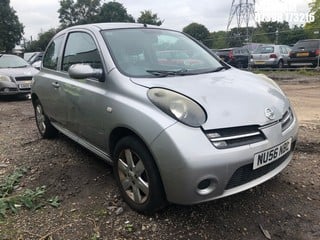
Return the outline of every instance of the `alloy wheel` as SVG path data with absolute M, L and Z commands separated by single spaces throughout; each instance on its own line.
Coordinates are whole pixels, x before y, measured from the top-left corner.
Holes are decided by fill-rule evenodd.
M 149 194 L 149 178 L 142 160 L 137 154 L 130 149 L 125 149 L 120 152 L 118 162 L 118 169 L 119 179 L 122 187 L 125 192 L 129 198 L 133 201 L 138 204 L 142 204 L 146 202 L 148 198 Z

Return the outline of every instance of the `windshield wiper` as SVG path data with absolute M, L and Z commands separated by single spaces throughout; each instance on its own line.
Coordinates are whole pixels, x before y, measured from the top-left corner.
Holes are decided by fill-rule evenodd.
M 8 68 L 24 68 L 28 66 L 29 65 L 22 65 L 20 66 L 13 66 Z
M 218 67 L 212 70 L 205 72 L 208 73 L 219 72 L 225 69 L 226 70 L 230 68 L 226 66 L 221 66 L 219 67 Z
M 174 76 L 178 76 L 189 75 L 188 70 L 186 69 L 181 69 L 177 70 L 147 70 L 145 71 L 155 76 L 160 77 Z

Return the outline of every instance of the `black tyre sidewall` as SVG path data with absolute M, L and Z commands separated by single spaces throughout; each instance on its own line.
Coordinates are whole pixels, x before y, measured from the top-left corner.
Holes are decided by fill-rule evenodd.
M 284 67 L 284 63 L 281 59 L 278 64 L 278 68 L 282 69 Z
M 37 98 L 34 103 L 34 109 L 36 121 L 36 124 L 39 132 L 43 139 L 44 138 L 53 138 L 57 135 L 57 131 L 52 125 L 50 122 L 50 121 L 46 115 L 45 115 L 43 107 L 39 100 Z M 38 124 L 36 109 L 38 105 L 40 106 L 45 117 L 45 121 L 44 122 L 46 126 L 46 128 L 45 132 L 41 132 L 41 131 Z
M 121 194 L 126 203 L 134 210 L 146 214 L 151 214 L 163 208 L 166 204 L 165 196 L 162 183 L 161 178 L 155 163 L 152 156 L 148 150 L 144 143 L 137 138 L 132 136 L 128 136 L 121 139 L 116 145 L 113 156 L 114 163 L 113 168 L 115 179 L 118 186 Z M 149 191 L 149 195 L 147 200 L 143 204 L 139 204 L 133 201 L 126 193 L 121 184 L 118 172 L 118 163 L 119 155 L 123 149 L 127 149 L 128 148 L 139 156 L 143 163 L 148 176 Z

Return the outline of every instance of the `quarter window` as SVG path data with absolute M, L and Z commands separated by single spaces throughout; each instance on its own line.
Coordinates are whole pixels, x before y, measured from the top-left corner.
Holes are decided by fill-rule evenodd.
M 63 58 L 62 71 L 68 71 L 69 67 L 74 64 L 80 64 L 78 63 L 87 64 L 94 68 L 102 68 L 101 60 L 95 43 L 93 39 L 89 34 L 82 32 L 74 32 L 69 35 L 65 49 Z
M 60 36 L 52 41 L 47 50 L 43 58 L 43 67 L 55 70 L 57 70 L 58 65 L 58 61 L 59 55 L 61 51 L 62 42 L 63 40 L 63 36 Z

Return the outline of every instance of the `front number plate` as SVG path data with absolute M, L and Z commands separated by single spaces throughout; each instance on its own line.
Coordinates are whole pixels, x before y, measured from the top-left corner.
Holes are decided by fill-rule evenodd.
M 31 87 L 31 81 L 27 81 L 19 83 L 19 89 L 30 89 Z
M 271 163 L 271 162 L 275 161 L 280 158 L 291 150 L 291 144 L 292 140 L 291 138 L 286 141 L 272 148 L 262 152 L 255 154 L 254 158 L 253 169 L 256 169 L 264 166 Z

